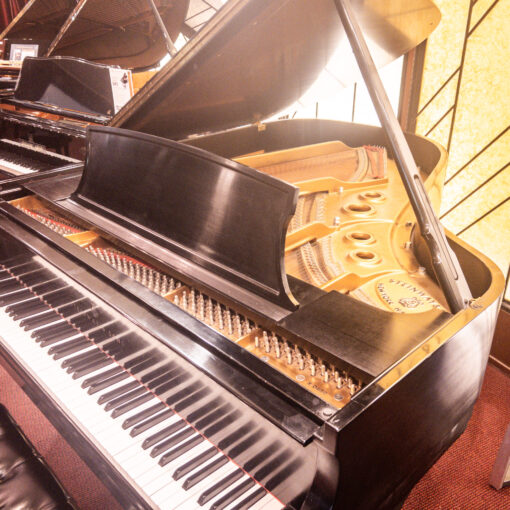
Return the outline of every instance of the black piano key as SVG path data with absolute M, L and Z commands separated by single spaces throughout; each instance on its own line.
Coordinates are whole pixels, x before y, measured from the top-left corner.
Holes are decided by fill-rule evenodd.
M 240 417 L 241 413 L 236 411 L 234 411 L 213 424 L 206 429 L 205 428 L 204 434 L 206 437 L 211 438 L 215 435 L 222 431 Z
M 245 463 L 243 467 L 246 471 L 250 472 L 256 468 L 262 463 L 264 462 L 272 455 L 281 448 L 281 444 L 277 441 L 273 441 L 270 445 L 259 452 Z M 278 454 L 277 461 L 281 464 L 288 456 L 288 452 L 284 452 Z M 266 465 L 270 467 L 274 461 L 270 461 L 272 462 Z M 259 477 L 256 478 L 259 479 Z
M 142 444 L 142 448 L 145 450 L 158 443 L 171 435 L 188 426 L 188 424 L 182 419 L 175 422 L 154 434 L 145 439 Z M 166 416 L 166 411 L 164 419 L 174 414 L 169 408 L 169 416 Z M 160 416 L 154 418 L 154 422 Z M 162 421 L 161 419 L 155 423 Z
M 81 333 L 74 328 L 68 323 L 65 321 L 61 321 L 61 322 L 44 327 L 40 328 L 36 331 L 33 332 L 32 336 L 35 340 L 39 342 L 44 341 L 50 341 L 55 338 L 59 338 L 63 339 Z
M 233 432 L 226 437 L 222 439 L 218 442 L 218 448 L 223 451 L 224 450 L 231 447 L 234 443 L 246 436 L 255 429 L 256 426 L 254 422 L 250 421 Z
M 244 473 L 242 469 L 237 469 L 204 491 L 199 497 L 197 502 L 201 507 L 222 492 L 242 477 Z
M 293 461 L 286 465 L 281 469 L 273 476 L 268 480 L 265 486 L 268 491 L 273 491 L 276 487 L 280 485 L 292 476 L 295 472 L 302 464 L 301 460 L 295 459 Z
M 177 369 L 178 369 L 175 363 L 169 363 L 157 368 L 149 373 L 145 375 L 141 378 L 141 382 L 145 384 L 146 383 L 157 378 L 157 377 L 172 373 Z
M 202 399 L 210 395 L 211 389 L 204 387 L 194 393 L 190 395 L 186 398 L 175 404 L 174 408 L 176 412 L 180 413 L 186 409 L 200 401 Z
M 51 311 L 41 313 L 37 315 L 23 319 L 19 322 L 19 326 L 23 328 L 27 331 L 33 330 L 40 327 L 44 326 L 57 321 L 61 321 L 63 319 L 58 315 L 54 311 L 50 310 Z
M 119 396 L 140 386 L 137 381 L 133 381 L 123 386 L 102 394 L 99 398 L 97 403 L 101 405 Z
M 279 454 L 272 460 L 266 464 L 264 466 L 254 473 L 254 478 L 261 481 L 272 475 L 277 472 L 278 469 L 287 462 L 292 455 L 290 451 L 285 450 Z M 267 459 L 267 454 L 265 458 Z
M 155 361 L 154 352 L 152 351 L 147 351 L 124 363 L 124 367 L 128 370 L 130 370 L 136 365 L 149 361 L 149 365 L 147 366 L 151 366 L 151 363 Z
M 113 363 L 112 359 L 106 358 L 98 361 L 95 361 L 78 369 L 73 372 L 72 379 L 76 380 L 89 374 L 99 369 L 109 365 Z
M 42 283 L 54 278 L 54 274 L 46 269 L 38 269 L 40 270 L 35 270 L 18 276 L 25 285 L 29 287 Z
M 15 278 L 11 278 L 11 279 L 1 282 L 0 289 L 0 296 L 4 296 L 13 292 L 26 289 L 26 288 L 19 280 Z
M 188 379 L 190 377 L 186 374 L 182 374 L 177 376 L 163 384 L 153 389 L 154 392 L 163 399 L 170 405 L 171 405 L 178 400 L 180 400 L 188 395 L 179 393 L 174 393 L 173 390 Z M 197 388 L 193 385 L 190 384 L 188 393 L 195 390 Z
M 147 389 L 139 384 L 135 389 L 127 393 L 121 395 L 109 401 L 105 406 L 104 410 L 109 411 L 116 408 L 121 405 L 122 405 L 139 396 L 147 393 Z
M 100 352 L 96 353 L 91 350 L 86 350 L 88 351 L 81 353 L 84 357 L 80 360 L 75 361 L 74 363 L 62 368 L 66 368 L 66 372 L 73 375 L 75 379 L 74 374 L 83 369 L 90 366 L 94 368 L 95 366 L 100 367 L 113 363 L 111 359 Z M 88 354 L 92 354 L 89 358 Z M 70 358 L 66 358 L 65 362 Z
M 159 402 L 149 408 L 142 411 L 128 418 L 123 422 L 122 427 L 123 429 L 127 429 L 143 421 L 161 411 L 167 408 L 163 402 Z
M 151 457 L 155 457 L 174 447 L 192 435 L 196 434 L 195 430 L 188 426 L 188 427 L 174 434 L 169 438 L 158 444 L 152 449 L 150 453 Z M 143 442 L 142 449 L 145 442 Z
M 113 322 L 103 327 L 98 329 L 96 329 L 88 335 L 96 342 L 100 342 L 113 337 L 118 336 L 127 331 L 126 326 L 119 322 Z
M 14 274 L 18 275 L 34 270 L 42 268 L 40 264 L 32 260 L 24 262 L 15 263 L 10 267 L 6 265 L 6 267 L 9 271 L 10 274 Z
M 82 331 L 91 330 L 97 328 L 97 327 L 105 325 L 111 321 L 111 317 L 107 314 L 101 314 L 99 308 L 94 308 L 93 310 L 84 312 L 74 316 L 70 317 L 68 320 L 76 327 L 84 330 Z
M 45 338 L 44 339 L 36 338 L 35 337 L 35 341 L 38 342 L 40 347 L 42 348 L 62 342 L 67 339 L 70 341 L 75 339 L 74 337 L 80 333 L 74 329 L 73 334 L 55 335 L 49 339 Z M 83 335 L 80 336 L 84 339 Z
M 105 358 L 105 354 L 98 348 L 95 348 L 91 350 L 87 350 L 87 352 L 79 354 L 78 355 L 66 358 L 61 364 L 62 368 L 69 368 L 68 373 L 74 369 L 72 368 L 79 368 L 80 365 L 87 364 L 95 359 L 100 359 Z M 94 345 L 90 343 L 91 347 Z
M 35 298 L 28 301 L 16 302 L 16 304 L 11 305 L 7 307 L 5 311 L 9 313 L 14 320 L 19 320 L 44 311 L 49 309 L 48 305 L 39 299 Z
M 181 486 L 186 490 L 188 490 L 212 474 L 229 461 L 226 456 L 221 456 L 216 459 L 202 468 L 198 470 L 187 478 Z
M 199 444 L 204 441 L 204 437 L 198 434 L 187 441 L 174 448 L 170 451 L 163 455 L 158 462 L 160 466 L 164 466 L 169 463 L 177 459 L 181 456 L 186 453 Z
M 18 291 L 6 294 L 5 296 L 0 297 L 0 306 L 4 306 L 16 304 L 23 302 L 33 297 L 33 293 L 28 289 L 22 288 L 18 290 Z
M 210 413 L 203 418 L 196 422 L 195 426 L 199 431 L 207 427 L 213 423 L 227 414 L 231 410 L 232 406 L 226 402 L 225 404 L 218 408 L 214 411 Z
M 200 407 L 188 415 L 187 421 L 193 424 L 208 413 L 212 411 L 224 403 L 224 400 L 219 397 L 217 397 L 211 401 L 206 401 L 205 405 Z
M 58 360 L 64 358 L 89 346 L 90 346 L 90 342 L 83 336 L 82 336 L 75 339 L 63 342 L 60 344 L 52 347 L 48 350 L 48 354 L 53 354 L 53 359 Z
M 90 386 L 101 383 L 115 376 L 122 375 L 128 378 L 129 374 L 124 371 L 122 367 L 116 366 L 110 370 L 92 377 L 83 381 L 81 386 L 85 389 Z
M 115 408 L 113 412 L 111 413 L 111 417 L 115 419 L 119 417 L 145 403 L 155 398 L 151 393 L 147 393 L 124 404 Z
M 96 393 L 109 387 L 129 377 L 129 374 L 121 369 L 121 367 L 117 367 L 106 372 L 111 372 L 118 369 L 122 371 L 111 377 L 107 378 L 91 384 L 89 383 L 87 378 L 82 384 L 83 389 L 88 387 L 87 393 L 91 395 Z M 102 374 L 99 375 L 94 377 L 101 377 Z
M 27 270 L 26 267 L 34 269 L 42 267 L 32 260 L 17 260 L 15 256 L 11 262 L 3 263 L 2 261 L 2 266 L 5 268 L 2 272 L 1 276 L 2 276 L 1 280 L 12 277 L 13 274 L 17 274 L 19 272 L 23 272 Z
M 268 493 L 262 486 L 255 491 L 250 494 L 240 502 L 230 509 L 232 510 L 247 510 L 267 495 Z
M 48 293 L 62 288 L 68 285 L 65 282 L 59 278 L 54 278 L 50 280 L 32 286 L 31 289 L 34 292 L 39 296 L 43 296 Z
M 79 368 L 79 364 L 87 363 L 96 359 L 113 359 L 109 355 L 105 353 L 100 349 L 96 347 L 84 353 L 68 358 L 62 362 L 62 368 Z M 90 343 L 91 347 L 95 344 Z
M 131 437 L 135 437 L 141 433 L 169 418 L 175 414 L 172 410 L 166 408 L 166 410 L 136 425 L 131 429 L 130 433 Z
M 236 486 L 226 494 L 220 498 L 211 505 L 210 510 L 221 510 L 232 503 L 244 494 L 255 485 L 255 481 L 251 478 L 242 482 Z
M 170 373 L 161 375 L 156 377 L 151 377 L 150 374 L 146 374 L 139 379 L 147 385 L 151 389 L 155 388 L 160 387 L 164 384 L 168 383 L 173 380 L 179 375 L 183 373 L 182 371 L 175 370 L 177 371 L 171 371 Z
M 152 356 L 148 358 L 142 354 L 143 355 L 137 356 L 123 365 L 132 373 L 138 375 L 142 372 L 151 368 L 157 362 L 156 357 Z
M 44 300 L 51 306 L 55 308 L 56 307 L 75 301 L 83 296 L 70 286 L 66 286 L 55 291 L 49 293 L 44 296 Z
M 197 468 L 209 460 L 217 454 L 218 454 L 218 449 L 214 446 L 209 449 L 193 458 L 184 464 L 178 467 L 174 472 L 172 476 L 174 480 L 178 480 L 189 473 Z
M 58 311 L 61 315 L 65 317 L 69 317 L 82 312 L 87 311 L 94 307 L 94 303 L 87 298 L 83 298 L 76 301 L 58 307 Z
M 264 436 L 262 429 L 259 429 L 253 433 L 241 442 L 235 446 L 228 452 L 229 456 L 234 458 L 253 446 Z

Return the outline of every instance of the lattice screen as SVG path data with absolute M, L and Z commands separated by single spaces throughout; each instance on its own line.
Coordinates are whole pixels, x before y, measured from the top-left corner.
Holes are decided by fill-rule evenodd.
M 494 260 L 508 276 L 510 257 L 510 64 L 510 0 L 435 0 L 442 13 L 442 21 L 427 43 L 416 131 L 442 144 L 450 153 L 442 205 L 441 220 L 445 226 Z M 507 285 L 506 300 L 510 300 L 510 290 Z

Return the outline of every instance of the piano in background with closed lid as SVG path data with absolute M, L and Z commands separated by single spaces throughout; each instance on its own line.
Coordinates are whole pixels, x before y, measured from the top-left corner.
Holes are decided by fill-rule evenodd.
M 17 372 L 27 391 L 92 468 L 104 474 L 104 482 L 125 508 L 225 508 L 397 508 L 426 470 L 464 430 L 480 388 L 504 282 L 494 264 L 453 236 L 448 237 L 467 275 L 474 301 L 454 314 L 446 306 L 415 314 L 387 312 L 334 290 L 328 291 L 287 275 L 284 266 L 286 228 L 299 198 L 299 188 L 224 158 L 341 140 L 352 147 L 385 145 L 382 129 L 317 119 L 267 123 L 187 139 L 185 145 L 142 134 L 103 127 L 89 127 L 85 168 L 17 184 L 18 190 L 1 203 L 2 259 L 1 301 L 5 331 L 0 349 L 7 366 Z M 132 107 L 119 111 L 117 122 L 177 138 L 244 124 L 273 112 L 295 98 L 301 87 L 311 83 L 341 30 L 332 1 L 236 1 L 229 3 L 167 67 L 151 81 Z M 418 136 L 407 135 L 414 156 L 424 175 L 440 176 L 445 153 L 435 144 Z M 409 227 L 412 253 L 434 278 L 416 229 Z M 221 102 L 221 86 L 243 66 L 246 88 L 234 81 Z M 239 48 L 265 50 L 251 53 L 253 70 L 232 57 Z M 423 17 L 424 4 L 404 2 L 402 12 Z M 270 83 L 289 85 L 290 96 L 284 99 Z M 366 18 L 373 29 L 377 18 L 378 10 Z M 239 100 L 238 90 L 244 90 L 248 105 Z M 438 12 L 427 2 L 433 20 Z M 264 67 L 280 63 L 274 72 Z M 253 346 L 267 351 L 259 356 Z

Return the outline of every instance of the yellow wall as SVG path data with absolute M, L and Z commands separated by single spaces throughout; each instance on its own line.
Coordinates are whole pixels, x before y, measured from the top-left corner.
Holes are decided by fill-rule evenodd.
M 417 128 L 417 133 L 426 135 L 445 146 L 450 154 L 442 206 L 442 222 L 450 230 L 492 258 L 506 275 L 510 262 L 510 37 L 510 0 L 434 0 L 442 13 L 442 21 L 427 43 Z M 488 214 L 473 226 L 469 225 L 487 212 Z M 506 299 L 510 299 L 510 289 L 507 289 Z

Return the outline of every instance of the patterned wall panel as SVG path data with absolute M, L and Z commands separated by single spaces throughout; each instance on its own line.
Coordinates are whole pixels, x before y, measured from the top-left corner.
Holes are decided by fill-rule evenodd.
M 510 0 L 435 0 L 443 15 L 441 24 L 428 40 L 427 45 L 417 121 L 417 132 L 430 137 L 445 146 L 450 154 L 443 198 L 441 219 L 445 226 L 492 258 L 507 275 L 510 261 L 510 97 L 508 85 L 510 81 L 510 68 L 508 61 L 510 54 Z M 506 299 L 510 299 L 510 289 L 507 289 Z

